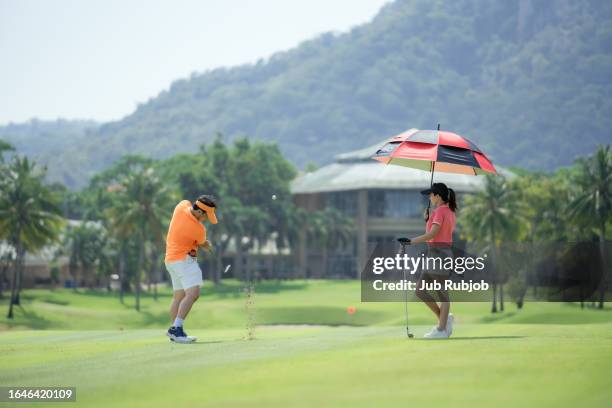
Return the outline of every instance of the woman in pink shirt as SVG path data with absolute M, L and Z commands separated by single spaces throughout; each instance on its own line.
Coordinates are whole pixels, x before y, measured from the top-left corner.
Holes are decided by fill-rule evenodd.
M 410 240 L 411 244 L 427 242 L 428 246 L 426 257 L 427 264 L 423 267 L 421 277 L 417 283 L 416 295 L 427 305 L 438 318 L 438 324 L 424 338 L 448 338 L 452 334 L 453 322 L 453 315 L 449 313 L 450 309 L 450 303 L 447 291 L 438 289 L 437 293 L 441 301 L 439 306 L 436 301 L 427 291 L 420 289 L 423 282 L 439 282 L 443 285 L 445 280 L 449 277 L 451 270 L 444 268 L 445 260 L 453 257 L 452 248 L 452 235 L 456 224 L 455 212 L 457 208 L 455 192 L 443 183 L 434 183 L 431 188 L 420 192 L 429 196 L 430 203 L 434 209 L 430 215 L 426 213 L 426 233 Z

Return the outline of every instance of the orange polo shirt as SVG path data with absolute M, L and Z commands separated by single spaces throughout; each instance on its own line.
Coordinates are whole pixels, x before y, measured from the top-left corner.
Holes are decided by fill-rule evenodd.
M 166 240 L 166 249 L 165 262 L 170 262 L 184 260 L 188 253 L 192 250 L 197 250 L 198 245 L 203 244 L 206 240 L 206 230 L 203 224 L 199 222 L 191 213 L 192 203 L 187 200 L 183 200 L 175 207 L 169 228 Z

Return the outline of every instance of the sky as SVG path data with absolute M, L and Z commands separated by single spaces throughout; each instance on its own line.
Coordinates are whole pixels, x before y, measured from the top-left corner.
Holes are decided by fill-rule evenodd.
M 387 0 L 124 0 L 0 0 L 0 125 L 23 122 L 35 118 L 46 120 L 63 119 L 93 119 L 99 121 L 117 120 L 133 112 L 139 103 L 143 103 L 168 87 L 174 80 L 213 68 L 251 63 L 277 52 L 293 48 L 301 42 L 328 31 L 344 32 L 357 25 L 370 21 Z

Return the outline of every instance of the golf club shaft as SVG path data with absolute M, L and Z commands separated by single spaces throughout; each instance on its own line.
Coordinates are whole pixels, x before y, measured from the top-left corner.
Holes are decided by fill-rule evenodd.
M 408 308 L 408 292 L 406 288 L 404 288 L 404 306 L 405 306 L 404 310 L 405 314 L 406 328 L 407 335 L 410 339 L 412 336 L 409 329 Z M 406 284 L 407 280 L 406 268 L 403 268 L 403 274 L 404 284 Z M 406 255 L 406 245 L 402 243 L 402 255 Z

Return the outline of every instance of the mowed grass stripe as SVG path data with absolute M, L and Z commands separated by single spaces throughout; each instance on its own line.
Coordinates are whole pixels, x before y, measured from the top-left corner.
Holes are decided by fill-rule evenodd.
M 611 395 L 606 377 L 600 374 L 594 382 L 591 377 L 595 373 L 605 374 L 610 356 L 608 329 L 591 325 L 586 331 L 566 326 L 547 328 L 526 327 L 520 332 L 531 331 L 531 337 L 517 336 L 516 326 L 506 327 L 490 326 L 488 331 L 477 330 L 481 335 L 464 340 L 444 342 L 410 341 L 397 336 L 397 331 L 371 333 L 361 341 L 318 352 L 310 352 L 285 360 L 266 361 L 264 365 L 254 361 L 243 362 L 235 366 L 221 367 L 202 389 L 203 380 L 197 372 L 188 373 L 180 382 L 185 389 L 202 391 L 177 397 L 175 401 L 184 404 L 201 404 L 211 406 L 300 406 L 393 406 L 403 403 L 418 406 L 444 403 L 453 406 L 480 406 L 484 405 L 513 406 L 528 404 L 532 406 L 574 406 L 579 402 L 595 405 Z M 135 389 L 129 402 L 144 407 L 146 398 Z M 171 399 L 162 398 L 155 403 L 170 403 Z M 595 342 L 585 342 L 585 338 L 597 337 Z M 472 328 L 465 328 L 466 335 L 472 336 Z M 158 385 L 169 384 L 173 381 L 161 381 Z
M 45 380 L 44 373 L 50 362 L 56 364 L 62 373 L 78 373 L 87 366 L 95 367 L 112 361 L 120 365 L 127 363 L 140 367 L 146 367 L 159 359 L 166 363 L 169 370 L 182 367 L 229 363 L 243 359 L 264 358 L 271 358 L 282 353 L 295 352 L 312 348 L 319 350 L 334 346 L 335 344 L 356 341 L 346 337 L 339 329 L 317 327 L 279 330 L 274 328 L 260 328 L 257 332 L 260 339 L 256 341 L 243 341 L 244 331 L 239 330 L 213 331 L 197 331 L 189 334 L 200 335 L 198 343 L 187 345 L 170 343 L 163 331 L 151 330 L 134 330 L 121 333 L 88 331 L 82 332 L 53 333 L 49 336 L 37 336 L 39 340 L 48 340 L 43 342 L 33 343 L 28 339 L 30 331 L 11 333 L 10 340 L 3 339 L 5 335 L 0 336 L 0 353 L 5 356 L 0 371 L 0 381 L 16 375 L 18 381 Z M 53 371 L 47 379 L 52 380 L 56 375 Z M 199 360 L 203 353 L 207 355 L 207 359 Z M 20 368 L 16 373 L 11 368 Z
M 16 370 L 2 370 L 1 383 L 38 383 L 46 381 L 79 387 L 79 402 L 87 406 L 163 406 L 169 404 L 187 404 L 199 406 L 305 406 L 383 406 L 409 402 L 418 405 L 431 404 L 431 400 L 455 406 L 494 404 L 498 406 L 541 405 L 571 406 L 581 401 L 590 407 L 612 396 L 606 374 L 612 355 L 610 345 L 611 325 L 547 325 L 466 325 L 458 329 L 458 338 L 448 341 L 406 340 L 401 327 L 367 328 L 258 329 L 262 340 L 248 341 L 235 339 L 240 332 L 208 331 L 208 343 L 186 346 L 160 342 L 155 331 L 143 330 L 133 334 L 132 347 L 123 350 L 120 336 L 109 344 L 118 345 L 115 351 Z M 419 326 L 416 331 L 421 334 L 428 328 Z M 150 336 L 152 343 L 138 342 Z M 100 333 L 108 343 L 108 333 Z M 88 337 L 91 348 L 97 345 Z
M 160 298 L 156 301 L 149 295 L 143 296 L 141 312 L 133 309 L 134 295 L 126 295 L 125 304 L 120 304 L 116 293 L 101 291 L 73 291 L 68 289 L 46 290 L 26 290 L 22 298 L 22 306 L 15 309 L 15 319 L 0 318 L 0 330 L 32 328 L 37 329 L 70 329 L 81 330 L 114 329 L 167 328 L 169 324 L 168 310 L 171 292 L 169 288 L 160 288 Z M 403 324 L 403 303 L 359 303 L 360 281 L 313 281 L 306 284 L 298 282 L 263 283 L 256 288 L 253 309 L 256 322 L 268 324 L 286 324 L 373 325 L 387 326 Z M 608 305 L 604 311 L 589 308 L 581 309 L 578 304 L 546 303 L 528 303 L 519 311 L 512 302 L 506 302 L 506 311 L 492 314 L 488 303 L 455 303 L 452 307 L 453 312 L 460 323 L 578 324 L 612 322 L 612 309 Z M 218 287 L 207 285 L 189 317 L 187 325 L 191 328 L 213 328 L 220 329 L 245 327 L 246 321 L 244 294 L 239 291 L 242 284 L 235 281 L 229 281 Z M 412 302 L 409 306 L 411 323 L 419 325 L 434 324 L 431 312 L 422 304 Z M 357 308 L 356 314 L 348 314 L 347 309 L 350 305 Z M 0 301 L 0 310 L 8 307 L 6 298 Z

